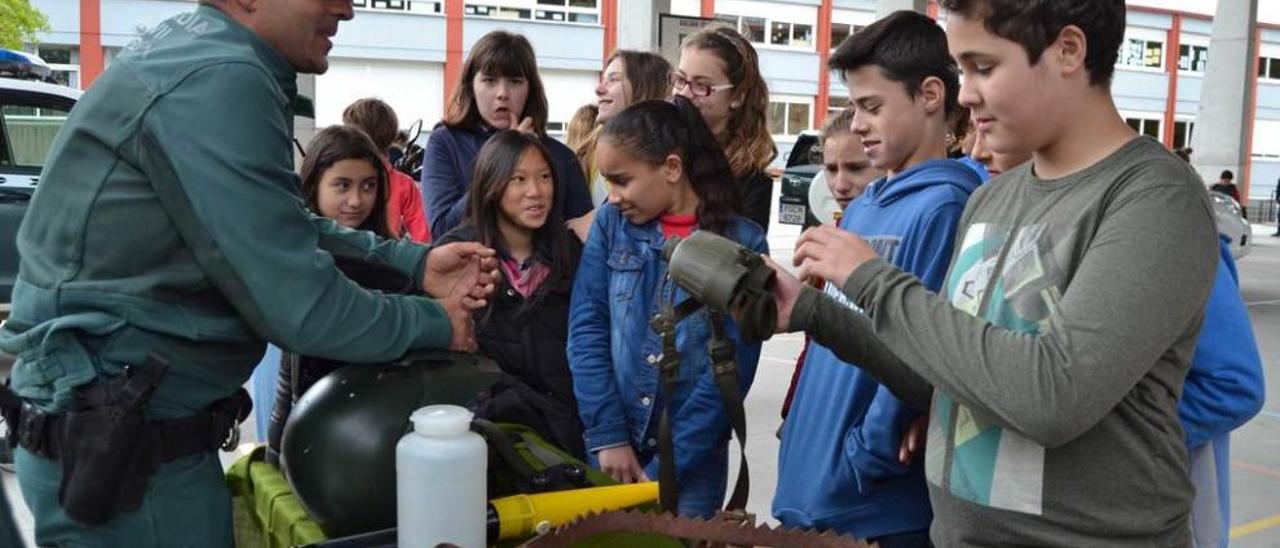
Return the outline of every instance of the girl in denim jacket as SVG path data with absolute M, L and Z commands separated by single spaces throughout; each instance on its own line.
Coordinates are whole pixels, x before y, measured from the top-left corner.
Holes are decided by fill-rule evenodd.
M 739 214 L 739 190 L 725 156 L 695 107 L 682 97 L 673 102 L 647 101 L 633 105 L 611 119 L 602 129 L 595 155 L 597 169 L 611 184 L 608 200 L 598 211 L 584 249 L 571 300 L 568 356 L 590 461 L 622 483 L 657 478 L 658 421 L 665 407 L 671 412 L 680 515 L 709 517 L 719 509 L 725 494 L 730 426 L 711 369 L 707 346 L 710 339 L 710 321 L 704 311 L 691 316 L 677 325 L 676 342 L 681 358 L 677 387 L 670 402 L 659 398 L 659 372 L 654 365 L 661 353 L 661 339 L 649 326 L 650 318 L 690 296 L 670 280 L 660 252 L 667 237 L 686 236 L 696 229 L 714 231 L 756 251 L 768 252 L 763 228 Z M 743 398 L 749 389 L 759 357 L 760 344 L 743 344 L 736 325 L 727 318 L 726 332 L 735 345 Z

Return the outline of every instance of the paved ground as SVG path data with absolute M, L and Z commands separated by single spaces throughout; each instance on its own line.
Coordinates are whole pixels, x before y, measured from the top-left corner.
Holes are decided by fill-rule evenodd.
M 1271 390 L 1263 412 L 1235 433 L 1232 464 L 1233 546 L 1256 548 L 1280 546 L 1280 390 Z M 748 508 L 761 517 L 767 517 L 776 481 L 776 457 L 779 441 L 773 436 L 780 423 L 778 412 L 803 340 L 799 334 L 777 337 L 765 344 L 754 388 L 747 399 L 749 461 L 752 477 L 752 492 Z M 1252 316 L 1254 328 L 1267 372 L 1268 386 L 1280 388 L 1280 285 L 1275 281 L 1280 272 L 1280 238 L 1270 238 L 1274 226 L 1257 226 L 1257 238 L 1252 254 L 1240 263 L 1242 290 Z M 792 246 L 798 233 L 796 229 L 774 223 L 770 240 L 774 255 L 782 264 L 789 264 Z M 12 475 L 3 473 L 4 488 L 15 508 L 16 519 L 30 542 L 32 521 L 23 504 Z M 252 439 L 253 432 L 245 432 L 246 439 Z
M 1232 546 L 1255 548 L 1280 546 L 1280 282 L 1280 238 L 1270 236 L 1275 232 L 1275 226 L 1255 226 L 1255 241 L 1252 253 L 1239 263 L 1242 292 L 1249 309 L 1263 362 L 1269 389 L 1263 410 L 1252 421 L 1236 431 L 1232 437 Z

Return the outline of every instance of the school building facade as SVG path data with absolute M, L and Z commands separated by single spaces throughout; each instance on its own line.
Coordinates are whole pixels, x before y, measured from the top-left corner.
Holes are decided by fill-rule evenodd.
M 579 106 L 594 101 L 594 88 L 604 59 L 618 44 L 619 30 L 631 13 L 619 10 L 623 0 L 354 0 L 357 18 L 343 24 L 335 40 L 329 72 L 299 86 L 315 98 L 317 126 L 339 123 L 343 107 L 357 98 L 373 95 L 386 100 L 398 111 L 403 127 L 421 119 L 428 128 L 438 121 L 470 46 L 488 31 L 499 29 L 522 33 L 534 44 L 550 104 L 550 130 L 557 134 Z M 755 44 L 771 93 L 770 126 L 783 157 L 801 131 L 820 127 L 827 115 L 849 104 L 840 78 L 823 69 L 832 48 L 847 36 L 875 20 L 877 0 L 669 0 L 669 12 L 675 16 L 713 18 L 734 25 Z M 1112 94 L 1130 125 L 1172 147 L 1189 146 L 1209 56 L 1211 17 L 1202 14 L 1132 5 Z M 165 19 L 195 8 L 195 0 L 33 0 L 33 4 L 49 17 L 50 27 L 30 49 L 51 64 L 65 83 L 85 89 L 126 45 Z M 1246 167 L 1251 199 L 1269 198 L 1280 175 L 1280 25 L 1261 22 L 1255 30 L 1257 55 L 1251 149 L 1252 165 Z M 926 9 L 934 17 L 941 15 L 934 1 Z

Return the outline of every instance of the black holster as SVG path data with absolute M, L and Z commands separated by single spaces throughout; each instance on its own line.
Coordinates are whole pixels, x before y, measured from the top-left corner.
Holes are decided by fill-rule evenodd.
M 60 506 L 73 521 L 86 526 L 103 524 L 119 513 L 140 509 L 148 483 L 160 464 L 182 457 L 232 446 L 238 441 L 237 426 L 250 412 L 251 402 L 243 389 L 191 417 L 168 421 L 148 421 L 143 409 L 169 366 L 157 358 L 150 358 L 141 368 L 128 367 L 124 375 L 110 379 L 99 379 L 76 389 L 74 409 L 64 414 L 48 413 L 29 403 L 23 403 L 16 428 L 11 433 L 19 444 L 37 456 L 60 461 L 62 474 L 58 495 Z
M 51 436 L 59 447 L 62 477 L 59 489 L 59 503 L 70 518 L 85 525 L 102 524 L 119 512 L 138 510 L 145 493 L 147 482 L 158 466 L 156 439 L 148 434 L 143 407 L 167 369 L 168 364 L 152 359 L 144 367 L 127 369 L 125 375 L 116 379 L 96 381 L 78 390 L 76 410 L 67 413 Z

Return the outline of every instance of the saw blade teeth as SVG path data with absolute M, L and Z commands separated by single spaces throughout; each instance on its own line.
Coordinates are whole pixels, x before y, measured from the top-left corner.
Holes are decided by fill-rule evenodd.
M 780 525 L 756 524 L 753 516 L 746 520 L 743 515 L 723 514 L 709 518 L 688 518 L 667 514 L 631 509 L 632 510 L 586 514 L 550 533 L 538 536 L 523 545 L 532 548 L 570 548 L 599 534 L 612 533 L 646 533 L 666 536 L 675 539 L 698 542 L 704 545 L 780 547 L 797 546 L 819 548 L 866 548 L 866 544 L 850 537 L 837 535 L 832 531 L 801 530 Z

